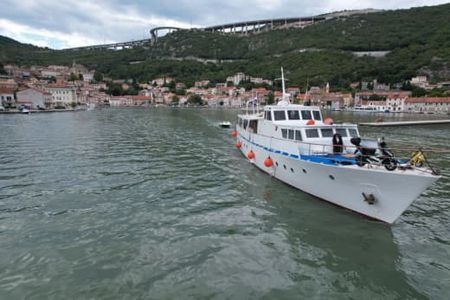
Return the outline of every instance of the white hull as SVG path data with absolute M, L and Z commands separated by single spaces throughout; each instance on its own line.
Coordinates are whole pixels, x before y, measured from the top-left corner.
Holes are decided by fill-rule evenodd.
M 288 184 L 303 191 L 332 203 L 373 218 L 392 224 L 425 189 L 435 182 L 440 177 L 425 173 L 406 171 L 388 171 L 383 167 L 360 167 L 356 165 L 344 166 L 329 165 L 312 162 L 298 158 L 293 158 L 288 155 L 274 152 L 261 146 L 271 144 L 267 138 L 241 131 L 237 139 L 242 143 L 241 152 L 246 156 L 251 149 L 256 157 L 250 161 L 263 171 Z M 269 168 L 264 165 L 264 160 L 270 156 L 275 164 Z M 373 204 L 364 197 L 363 192 L 366 196 L 373 195 L 375 200 Z

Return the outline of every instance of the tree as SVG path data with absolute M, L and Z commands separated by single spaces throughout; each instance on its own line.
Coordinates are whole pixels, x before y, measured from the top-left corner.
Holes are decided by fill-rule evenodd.
M 413 85 L 412 88 L 412 97 L 422 97 L 426 95 L 427 93 L 428 92 L 424 89 Z
M 94 74 L 93 78 L 95 82 L 102 82 L 103 80 L 103 74 L 101 72 L 97 71 L 95 71 Z
M 191 104 L 198 105 L 202 105 L 203 103 L 203 102 L 202 98 L 198 95 L 191 95 L 188 99 L 188 101 L 187 102 Z
M 174 80 L 170 81 L 167 85 L 167 86 L 171 92 L 174 92 L 176 88 L 176 84 Z
M 78 79 L 82 81 L 84 79 L 83 74 L 80 73 L 78 76 Z
M 274 104 L 274 96 L 273 92 L 269 92 L 269 94 L 267 96 L 267 104 L 270 105 Z
M 184 89 L 176 89 L 175 92 L 176 95 L 186 95 L 186 90 Z
M 116 83 L 110 82 L 108 82 L 108 88 L 106 92 L 107 94 L 115 96 L 120 96 L 124 94 L 124 92 L 121 85 Z
M 178 105 L 180 100 L 178 96 L 176 95 L 175 94 L 172 98 L 171 103 L 173 105 Z
M 406 81 L 404 82 L 403 83 L 401 89 L 406 91 L 410 91 L 414 88 L 413 87 L 410 82 L 411 81 Z
M 71 81 L 75 81 L 79 79 L 79 77 L 73 73 L 71 73 L 68 80 Z
M 7 74 L 5 70 L 4 69 L 3 63 L 2 65 L 0 62 L 0 74 L 5 75 Z

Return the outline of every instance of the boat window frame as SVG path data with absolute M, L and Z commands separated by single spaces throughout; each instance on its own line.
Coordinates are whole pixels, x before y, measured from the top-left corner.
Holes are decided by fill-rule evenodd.
M 321 136 L 324 138 L 329 138 L 333 137 L 334 133 L 335 135 L 335 130 L 334 132 L 333 128 L 321 128 L 320 131 Z M 324 130 L 329 131 L 327 130 L 331 130 L 331 135 L 324 135 L 323 132 Z
M 288 129 L 288 139 L 294 140 L 295 138 L 295 130 L 293 129 Z
M 275 110 L 273 111 L 274 113 L 274 121 L 282 121 L 287 120 L 286 111 L 287 110 Z M 278 113 L 282 112 L 283 113 L 283 117 L 285 118 L 281 119 L 278 119 L 277 116 L 277 112 L 279 116 L 282 116 Z
M 286 113 L 287 111 L 288 120 L 301 120 L 301 118 L 299 110 L 287 110 Z M 295 116 L 295 113 L 297 114 L 296 117 L 299 117 L 297 118 L 291 118 L 291 114 L 292 112 Z
M 313 110 L 312 113 L 314 120 L 321 121 L 322 121 L 322 119 L 321 112 L 318 110 Z M 318 119 L 317 117 L 318 115 Z
M 272 121 L 272 116 L 271 112 L 272 112 L 271 110 L 267 110 L 266 112 L 265 110 L 265 120 Z
M 310 120 L 312 119 L 312 115 L 311 110 L 301 110 L 301 116 L 302 120 Z M 309 114 L 309 118 L 303 114 L 307 113 Z
M 319 132 L 317 128 L 307 128 L 309 129 L 305 129 L 305 134 L 306 138 L 310 139 L 313 138 L 320 138 Z M 310 132 L 316 132 L 317 136 L 311 136 L 307 133 Z
M 243 126 L 244 130 L 248 127 L 248 123 L 249 123 L 247 119 L 244 119 L 243 122 Z
M 341 136 L 342 138 L 350 136 L 348 134 L 347 128 L 336 128 L 336 134 L 342 135 Z M 345 133 L 343 136 L 342 132 L 338 132 L 343 130 Z
M 301 130 L 295 130 L 295 140 L 298 141 L 303 141 L 303 137 L 302 132 Z
M 359 137 L 359 134 L 357 129 L 355 128 L 348 128 L 348 131 L 349 135 L 351 138 L 355 137 Z M 355 135 L 351 135 L 353 134 L 350 132 L 354 131 Z
M 287 139 L 287 132 L 288 132 L 286 128 L 281 128 L 281 132 L 282 138 Z
M 258 120 L 254 119 L 255 120 L 249 120 L 248 128 L 249 130 L 247 131 L 252 132 L 256 134 L 258 130 Z

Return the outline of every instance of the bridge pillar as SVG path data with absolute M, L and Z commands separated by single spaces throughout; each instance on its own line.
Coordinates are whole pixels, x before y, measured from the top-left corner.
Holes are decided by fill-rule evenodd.
M 157 32 L 156 30 L 152 30 L 150 31 L 151 37 L 151 45 L 152 45 L 156 44 L 158 36 L 157 37 Z

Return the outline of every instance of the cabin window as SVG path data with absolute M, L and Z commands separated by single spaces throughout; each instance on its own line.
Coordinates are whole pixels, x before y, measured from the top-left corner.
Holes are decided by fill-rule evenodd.
M 240 118 L 239 117 L 238 123 L 241 128 L 243 125 L 243 120 Z
M 302 110 L 301 113 L 303 121 L 304 120 L 308 120 L 312 119 L 311 111 L 306 111 Z
M 286 139 L 287 137 L 287 129 L 281 129 L 282 135 L 282 137 Z
M 319 137 L 319 133 L 317 129 L 306 129 L 305 131 L 307 139 L 308 138 L 317 138 Z
M 268 120 L 272 120 L 271 111 L 267 111 L 265 112 L 266 114 L 265 119 Z
M 276 121 L 281 120 L 286 120 L 286 118 L 285 111 L 274 111 L 274 118 Z
M 246 129 L 248 125 L 248 120 L 244 120 L 243 123 L 243 128 Z
M 257 127 L 258 123 L 257 120 L 250 120 L 249 123 L 250 132 L 257 133 L 257 129 L 258 125 Z
M 348 129 L 349 133 L 351 137 L 358 137 L 358 133 L 356 129 Z
M 325 129 L 321 129 L 322 138 L 323 137 L 332 137 L 333 135 L 333 129 L 329 128 Z
M 300 130 L 296 130 L 295 133 L 295 140 L 302 141 L 302 135 Z
M 288 131 L 288 138 L 290 139 L 294 139 L 294 130 L 290 129 Z
M 348 137 L 347 132 L 345 128 L 337 128 L 336 131 L 336 133 L 340 134 L 342 137 L 347 137 L 347 135 Z
M 300 116 L 299 111 L 295 110 L 289 110 L 287 111 L 288 115 L 288 119 L 291 120 L 300 120 Z
M 321 116 L 320 111 L 313 111 L 314 120 L 322 121 L 321 120 Z

